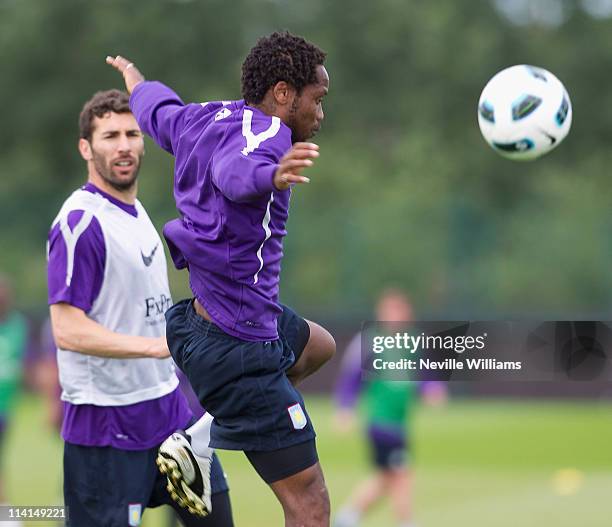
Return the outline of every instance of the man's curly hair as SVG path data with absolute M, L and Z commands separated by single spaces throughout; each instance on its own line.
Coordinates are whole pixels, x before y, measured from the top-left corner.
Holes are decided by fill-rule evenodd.
M 129 95 L 125 92 L 115 89 L 96 92 L 91 99 L 85 103 L 79 117 L 79 137 L 91 141 L 93 130 L 93 122 L 95 117 L 100 118 L 110 112 L 119 113 L 130 113 L 129 100 Z
M 286 31 L 282 32 L 276 32 L 266 37 L 261 38 L 251 50 L 242 65 L 242 94 L 245 101 L 251 104 L 257 104 L 261 103 L 270 87 L 274 86 L 277 82 L 284 81 L 292 85 L 299 94 L 305 86 L 316 82 L 316 67 L 324 63 L 326 55 L 320 48 L 300 37 Z

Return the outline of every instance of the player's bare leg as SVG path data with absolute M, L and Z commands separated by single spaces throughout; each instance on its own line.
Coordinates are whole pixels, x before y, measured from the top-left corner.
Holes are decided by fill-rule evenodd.
M 411 500 L 412 475 L 409 469 L 404 467 L 400 468 L 394 469 L 385 472 L 385 478 L 387 482 L 387 487 L 395 517 L 398 521 L 400 525 L 410 525 L 412 513 Z
M 326 329 L 314 322 L 306 320 L 310 328 L 310 337 L 299 359 L 287 372 L 287 376 L 293 385 L 297 385 L 307 377 L 313 374 L 334 356 L 336 349 L 336 344 L 334 338 Z
M 390 498 L 395 518 L 400 526 L 407 526 L 411 525 L 412 510 L 411 505 L 411 472 L 405 468 L 397 468 L 376 472 L 361 483 L 355 490 L 345 505 L 341 508 L 334 522 L 334 527 L 355 527 L 360 525 L 361 520 L 378 501 L 388 496 Z
M 386 495 L 387 484 L 383 473 L 378 471 L 359 484 L 337 515 L 334 523 L 334 527 L 354 527 L 360 524 L 361 519 L 368 511 L 373 506 Z
M 310 467 L 290 477 L 274 482 L 270 486 L 279 500 L 283 508 L 285 519 L 285 527 L 329 527 L 330 515 L 330 503 L 328 493 L 320 465 L 316 463 Z

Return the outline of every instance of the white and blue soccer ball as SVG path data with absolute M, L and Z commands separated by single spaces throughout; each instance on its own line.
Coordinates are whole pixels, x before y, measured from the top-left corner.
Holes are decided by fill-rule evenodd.
M 515 160 L 531 160 L 542 156 L 558 146 L 568 134 L 572 120 L 572 108 L 570 98 L 565 88 L 555 75 L 544 69 L 528 65 L 516 65 L 498 72 L 484 87 L 478 103 L 478 121 L 483 137 L 492 148 L 502 156 Z

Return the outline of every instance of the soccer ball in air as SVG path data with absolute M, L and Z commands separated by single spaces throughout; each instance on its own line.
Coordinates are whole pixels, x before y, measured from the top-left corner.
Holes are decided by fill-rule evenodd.
M 528 65 L 515 65 L 501 71 L 491 78 L 484 88 L 480 97 L 478 107 L 478 121 L 483 137 L 492 148 L 502 156 L 515 160 L 530 160 L 538 158 L 558 146 L 567 135 L 571 127 L 572 109 L 570 98 L 565 88 L 555 75 L 544 69 Z

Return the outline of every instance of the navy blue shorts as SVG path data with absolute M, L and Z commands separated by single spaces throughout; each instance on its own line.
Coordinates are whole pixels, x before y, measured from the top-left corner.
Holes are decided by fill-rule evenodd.
M 377 425 L 371 425 L 368 429 L 368 436 L 372 463 L 378 468 L 384 470 L 398 468 L 407 465 L 408 443 L 405 431 L 400 428 Z
M 64 497 L 68 512 L 68 527 L 123 527 L 140 525 L 140 519 L 146 507 L 154 508 L 166 504 L 174 507 L 186 527 L 229 527 L 233 525 L 227 485 L 221 465 L 216 455 L 212 466 L 211 477 L 213 496 L 213 513 L 205 518 L 192 515 L 177 505 L 170 497 L 166 489 L 166 477 L 159 472 L 156 465 L 157 447 L 140 451 L 130 451 L 107 447 L 91 447 L 64 443 Z
M 171 354 L 178 366 L 187 376 L 201 404 L 214 418 L 211 430 L 211 446 L 215 448 L 248 451 L 274 451 L 313 440 L 315 433 L 302 397 L 286 376 L 286 371 L 293 365 L 308 341 L 309 331 L 307 323 L 286 306 L 279 320 L 279 339 L 273 341 L 251 342 L 230 336 L 213 323 L 206 321 L 195 312 L 192 299 L 187 299 L 177 303 L 166 312 L 166 334 Z

